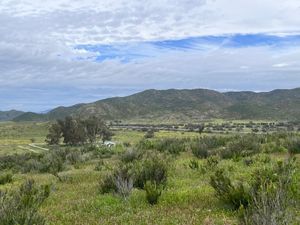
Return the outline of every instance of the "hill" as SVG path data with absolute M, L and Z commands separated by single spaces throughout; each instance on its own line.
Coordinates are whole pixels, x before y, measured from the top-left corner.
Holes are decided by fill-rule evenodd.
M 12 110 L 8 111 L 0 111 L 0 121 L 8 121 L 12 120 L 17 117 L 23 114 L 24 114 L 24 112 L 15 110 Z
M 69 107 L 59 107 L 50 111 L 46 114 L 40 114 L 26 113 L 14 119 L 15 121 L 38 120 L 52 120 L 64 117 L 70 115 L 84 117 L 91 115 L 98 115 L 109 120 L 134 120 L 143 119 L 161 121 L 184 121 L 221 118 L 224 119 L 246 119 L 295 120 L 300 118 L 300 88 L 288 90 L 276 90 L 269 92 L 263 92 L 259 93 L 251 92 L 229 92 L 223 93 L 211 90 L 204 89 L 182 90 L 171 89 L 167 90 L 148 90 L 125 97 L 118 97 L 110 98 L 87 104 L 80 104 Z

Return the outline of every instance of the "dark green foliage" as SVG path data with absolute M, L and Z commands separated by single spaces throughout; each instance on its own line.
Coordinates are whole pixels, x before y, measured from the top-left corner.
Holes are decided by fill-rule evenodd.
M 38 212 L 38 210 L 42 204 L 48 197 L 50 193 L 50 186 L 48 185 L 38 187 L 33 180 L 27 180 L 17 191 L 6 192 L 0 191 L 0 225 L 42 225 L 46 224 L 45 219 Z
M 108 129 L 106 125 L 101 119 L 94 116 L 93 116 L 81 122 L 84 124 L 86 135 L 86 137 L 90 143 L 94 143 L 96 141 L 97 135 L 103 134 L 106 133 L 106 129 Z M 104 142 L 106 140 L 109 140 L 104 138 Z
M 150 130 L 148 130 L 144 136 L 144 138 L 148 139 L 153 138 L 154 138 L 154 130 L 152 129 Z
M 245 158 L 243 161 L 246 166 L 250 166 L 254 163 L 253 159 L 249 158 Z
M 71 117 L 66 117 L 65 120 L 58 120 L 57 122 L 60 126 L 61 127 L 62 135 L 64 143 L 68 144 L 69 145 L 75 145 L 82 144 L 86 142 L 87 136 L 86 130 L 83 122 L 80 120 L 75 119 Z
M 59 155 L 57 151 L 54 151 L 50 153 L 45 155 L 42 160 L 43 166 L 43 167 L 41 170 L 41 172 L 46 172 L 56 176 L 60 181 L 61 179 L 58 174 L 59 172 L 63 171 L 64 167 L 64 162 L 65 158 L 60 155 Z
M 217 197 L 221 199 L 222 201 L 230 206 L 234 209 L 239 209 L 241 206 L 246 207 L 248 206 L 250 200 L 250 196 L 249 192 L 246 187 L 245 184 L 241 183 L 242 182 L 233 183 L 229 177 L 223 169 L 219 169 L 211 176 L 210 183 L 215 190 L 216 192 Z
M 250 156 L 256 154 L 260 152 L 260 146 L 263 141 L 264 140 L 260 138 L 256 135 L 244 135 L 242 136 L 236 136 L 233 140 L 228 143 L 227 144 L 226 148 L 224 149 L 220 152 L 220 156 L 225 159 L 243 157 Z
M 58 145 L 62 136 L 62 129 L 60 125 L 61 124 L 55 123 L 50 126 L 48 135 L 46 136 L 46 140 L 44 141 L 50 145 Z
M 230 137 L 214 136 L 205 136 L 200 138 L 192 140 L 190 146 L 191 149 L 193 154 L 198 158 L 207 158 L 209 155 L 214 154 L 214 150 L 223 146 L 225 146 L 228 141 L 232 139 Z
M 284 162 L 280 161 L 274 165 L 270 164 L 270 165 L 259 169 L 252 174 L 251 179 L 248 183 L 236 181 L 234 183 L 224 170 L 217 170 L 214 175 L 211 176 L 211 184 L 215 190 L 218 197 L 225 203 L 232 206 L 235 209 L 241 209 L 241 212 L 243 224 L 250 225 L 267 225 L 271 224 L 273 225 L 292 224 L 292 220 L 294 217 L 292 208 L 296 205 L 297 200 L 293 200 L 297 195 L 299 184 L 299 180 L 295 178 L 296 170 L 295 158 L 291 158 Z
M 111 150 L 112 149 L 106 146 L 93 146 L 89 148 L 88 151 L 92 151 L 94 157 L 99 158 L 109 158 L 115 153 Z
M 209 157 L 208 157 L 206 161 L 206 164 L 208 168 L 217 168 L 215 167 L 219 164 L 220 160 L 220 157 L 216 155 L 214 155 Z
M 135 166 L 135 177 L 134 186 L 143 189 L 146 182 L 149 181 L 154 182 L 158 185 L 166 185 L 167 180 L 168 166 L 168 160 L 161 154 L 156 153 L 158 152 L 151 152 L 150 154 L 146 155 L 146 157 Z
M 146 198 L 148 202 L 148 203 L 152 205 L 157 204 L 158 200 L 161 195 L 163 187 L 161 186 L 163 185 L 157 185 L 155 182 L 147 181 L 144 186 L 144 188 L 146 192 Z
M 187 141 L 187 139 L 169 138 L 163 138 L 165 139 L 155 140 L 146 140 L 148 139 L 141 140 L 137 147 L 142 150 L 157 150 L 161 152 L 167 152 L 171 154 L 177 155 L 181 152 L 185 151 L 186 149 L 185 145 Z
M 62 120 L 57 120 L 57 122 L 51 125 L 49 129 L 49 133 L 46 138 L 46 142 L 50 145 L 59 144 L 60 138 L 63 137 L 63 142 L 68 145 L 78 145 L 83 144 L 88 142 L 91 143 L 95 143 L 98 137 L 103 141 L 110 140 L 113 134 L 106 125 L 101 119 L 94 116 L 90 117 L 85 120 L 73 118 L 69 116 Z
M 122 162 L 126 163 L 130 163 L 135 161 L 136 160 L 140 159 L 142 156 L 142 154 L 136 150 L 130 149 L 128 150 L 122 154 L 120 158 Z
M 191 161 L 190 159 L 189 166 L 190 168 L 194 170 L 200 169 L 199 168 L 199 162 L 197 160 L 193 159 Z
M 113 174 L 108 174 L 106 175 L 100 180 L 99 185 L 99 190 L 100 194 L 110 193 L 111 192 L 115 192 L 113 193 L 117 192 L 117 186 L 116 188 L 115 178 Z
M 101 158 L 97 163 L 95 167 L 95 171 L 102 171 L 104 167 L 104 162 Z
M 286 147 L 287 147 L 289 153 L 292 154 L 300 154 L 300 137 L 291 137 L 287 139 Z
M 3 185 L 7 183 L 11 183 L 13 179 L 13 174 L 10 172 L 0 172 L 0 185 Z
M 73 150 L 71 151 L 67 154 L 65 158 L 66 158 L 67 162 L 73 165 L 75 165 L 83 161 L 81 152 L 78 150 Z
M 40 161 L 43 156 L 42 154 L 26 153 L 24 154 L 20 154 L 10 155 L 0 156 L 0 170 L 11 170 L 15 172 L 20 172 L 18 171 L 24 172 L 30 172 L 32 167 L 36 168 L 40 168 Z
M 192 145 L 192 151 L 193 155 L 197 157 L 198 158 L 202 159 L 203 158 L 207 158 L 209 154 L 208 152 L 208 148 L 206 144 L 200 144 L 198 145 Z
M 247 225 L 262 225 L 266 224 L 279 225 L 286 225 L 293 224 L 295 216 L 290 208 L 296 204 L 294 191 L 298 190 L 299 186 L 299 182 L 294 177 L 296 168 L 295 165 L 295 158 L 292 158 L 285 162 L 280 161 L 273 167 L 266 168 L 262 170 L 259 170 L 254 174 L 251 192 L 251 200 L 248 208 L 244 210 L 243 223 Z
M 107 174 L 104 178 L 100 180 L 99 186 L 99 190 L 101 194 L 113 192 L 125 198 L 127 198 L 131 192 L 131 191 L 133 187 L 133 180 L 132 165 L 128 164 L 119 164 L 117 168 L 112 172 L 114 173 Z

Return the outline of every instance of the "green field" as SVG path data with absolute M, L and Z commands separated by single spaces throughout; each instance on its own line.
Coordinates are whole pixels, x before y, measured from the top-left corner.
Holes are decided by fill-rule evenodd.
M 39 184 L 51 184 L 51 195 L 40 208 L 40 212 L 45 218 L 48 224 L 58 225 L 111 224 L 204 224 L 208 225 L 215 224 L 239 224 L 239 212 L 233 209 L 216 197 L 215 189 L 210 185 L 210 176 L 216 171 L 216 167 L 221 168 L 228 170 L 233 178 L 238 178 L 244 181 L 250 181 L 253 172 L 260 168 L 268 166 L 277 161 L 286 159 L 288 155 L 287 150 L 266 153 L 260 152 L 246 159 L 253 158 L 253 165 L 246 165 L 243 158 L 235 159 L 223 159 L 214 167 L 207 167 L 207 159 L 197 159 L 188 148 L 176 155 L 166 153 L 170 159 L 167 182 L 157 205 L 150 205 L 145 198 L 145 191 L 135 188 L 126 200 L 115 193 L 99 194 L 99 182 L 104 178 L 106 174 L 113 170 L 120 161 L 120 155 L 128 149 L 138 150 L 137 144 L 144 138 L 144 132 L 125 130 L 114 131 L 113 141 L 117 142 L 117 146 L 110 149 L 111 153 L 108 157 L 92 157 L 73 165 L 67 164 L 62 172 L 59 172 L 60 182 L 54 175 L 47 173 L 32 172 L 26 173 L 14 172 L 12 183 L 0 185 L 1 190 L 6 190 L 14 189 L 27 179 L 32 178 Z M 0 156 L 25 153 L 38 154 L 43 154 L 47 151 L 28 145 L 34 142 L 38 147 L 50 148 L 44 142 L 48 125 L 44 123 L 8 123 L 0 123 Z M 197 132 L 182 132 L 160 131 L 155 133 L 155 137 L 149 141 L 156 141 L 170 138 L 183 139 L 201 137 Z M 292 210 L 296 211 L 295 224 L 300 224 L 300 208 L 295 206 Z M 190 169 L 191 160 L 196 160 L 201 169 Z M 100 160 L 104 163 L 104 168 L 99 171 L 95 170 Z M 297 155 L 297 175 L 299 179 L 299 155 Z M 81 146 L 70 148 L 75 150 L 86 148 Z M 201 136 L 214 136 L 216 134 L 202 134 Z M 271 161 L 265 162 L 266 156 Z M 37 151 L 35 153 L 27 149 Z

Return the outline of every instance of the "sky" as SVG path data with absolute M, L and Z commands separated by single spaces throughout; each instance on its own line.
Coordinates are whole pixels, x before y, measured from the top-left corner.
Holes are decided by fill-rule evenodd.
M 14 109 L 28 111 L 43 112 L 61 105 L 65 106 L 85 102 L 91 102 L 108 97 L 129 95 L 146 89 L 162 89 L 177 88 L 181 89 L 204 88 L 222 91 L 266 91 L 300 87 L 300 0 L 294 0 L 156 0 L 0 0 L 0 110 Z

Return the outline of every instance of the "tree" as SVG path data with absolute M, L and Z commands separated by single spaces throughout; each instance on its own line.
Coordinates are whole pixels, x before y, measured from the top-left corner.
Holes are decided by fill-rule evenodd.
M 81 121 L 77 119 L 75 119 L 69 116 L 70 117 L 66 117 L 64 121 L 58 121 L 62 128 L 62 135 L 64 139 L 64 143 L 70 145 L 74 145 L 83 144 L 86 140 L 86 133 L 84 127 L 84 123 Z
M 101 133 L 105 133 L 107 132 L 103 132 L 104 128 L 107 128 L 105 124 L 100 118 L 93 116 L 91 117 L 90 117 L 84 121 L 85 130 L 87 138 L 90 143 L 94 143 L 96 141 L 97 137 L 97 135 L 101 135 Z
M 200 124 L 199 126 L 198 124 L 198 130 L 199 134 L 203 134 L 201 133 L 203 132 L 205 128 L 204 124 Z
M 49 133 L 46 138 L 46 142 L 50 145 L 59 144 L 60 139 L 63 137 L 63 142 L 68 145 L 76 145 L 83 144 L 87 142 L 94 143 L 97 139 L 98 136 L 103 142 L 107 140 L 111 140 L 112 135 L 113 135 L 108 126 L 99 118 L 94 116 L 87 119 L 83 120 L 77 118 L 73 118 L 69 116 L 62 120 L 57 120 L 57 122 L 51 125 L 49 129 Z
M 55 123 L 51 125 L 49 129 L 49 133 L 46 137 L 46 143 L 48 143 L 50 145 L 55 145 L 59 144 L 60 140 L 62 136 L 62 129 L 60 124 L 59 123 Z

